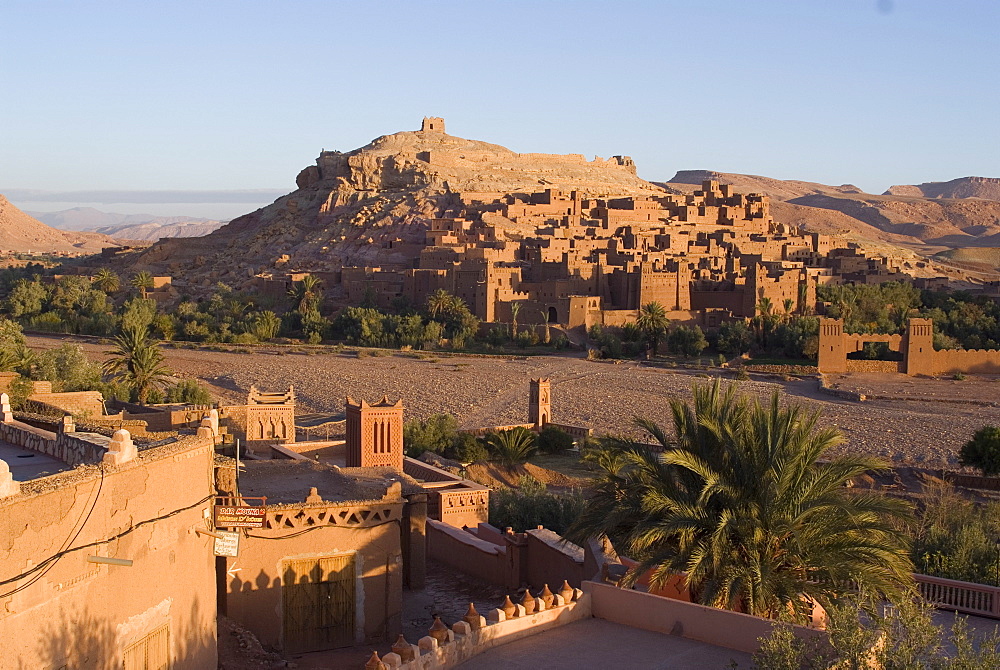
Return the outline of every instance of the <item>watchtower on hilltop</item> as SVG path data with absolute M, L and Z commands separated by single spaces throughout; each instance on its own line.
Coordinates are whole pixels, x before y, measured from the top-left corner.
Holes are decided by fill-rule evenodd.
M 435 132 L 445 134 L 445 122 L 443 118 L 439 117 L 424 117 L 422 123 L 421 132 Z
M 403 408 L 402 400 L 390 404 L 387 396 L 383 396 L 382 400 L 374 405 L 364 401 L 356 402 L 348 397 L 346 401 L 346 467 L 372 467 L 385 466 L 403 470 Z

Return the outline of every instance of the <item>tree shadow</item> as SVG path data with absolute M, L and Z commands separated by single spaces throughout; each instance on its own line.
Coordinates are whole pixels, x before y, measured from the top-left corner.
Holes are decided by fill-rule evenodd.
M 199 670 L 217 667 L 216 613 L 214 603 L 208 608 L 203 607 L 199 598 L 195 598 L 187 608 L 177 601 L 172 602 L 169 616 L 151 617 L 148 623 L 138 625 L 135 633 L 120 635 L 121 622 L 89 609 L 72 613 L 59 612 L 62 616 L 50 618 L 38 628 L 35 658 L 17 658 L 17 670 L 60 670 L 73 668 L 102 669 L 122 668 L 126 649 L 165 624 L 169 626 L 170 667 L 174 670 Z

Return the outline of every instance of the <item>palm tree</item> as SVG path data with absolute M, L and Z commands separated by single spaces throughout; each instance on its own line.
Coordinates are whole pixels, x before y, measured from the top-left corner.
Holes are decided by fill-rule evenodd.
M 92 284 L 97 288 L 105 293 L 109 294 L 117 292 L 120 288 L 120 278 L 116 273 L 106 268 L 102 268 L 93 276 Z
M 787 323 L 790 319 L 795 305 L 795 300 L 790 298 L 786 298 L 783 302 L 783 311 L 782 320 Z
M 317 277 L 308 273 L 299 282 L 295 282 L 292 287 L 288 292 L 293 301 L 294 308 L 301 314 L 317 310 L 322 297 L 321 284 L 321 280 Z
M 433 319 L 451 310 L 455 302 L 456 298 L 444 289 L 438 289 L 428 296 L 426 303 L 426 309 L 429 316 Z
M 650 302 L 640 308 L 636 324 L 646 337 L 652 355 L 656 355 L 659 342 L 666 333 L 669 323 L 664 307 L 658 302 Z
M 140 294 L 143 299 L 146 299 L 148 291 L 154 287 L 154 280 L 151 274 L 147 271 L 142 271 L 133 276 L 130 282 L 131 286 L 139 290 Z
M 649 571 L 656 586 L 681 573 L 697 602 L 772 618 L 789 612 L 804 618 L 811 610 L 813 601 L 827 606 L 853 587 L 890 600 L 912 587 L 908 542 L 900 527 L 909 514 L 908 503 L 870 492 L 851 493 L 844 483 L 884 464 L 868 457 L 851 456 L 819 461 L 842 438 L 834 428 L 817 428 L 817 414 L 806 414 L 799 406 L 781 408 L 777 392 L 768 403 L 750 402 L 736 394 L 735 385 L 723 390 L 718 383 L 693 387 L 693 405 L 677 400 L 671 402 L 675 441 L 655 422 L 635 420 L 658 446 L 620 439 L 605 439 L 601 450 L 591 457 L 600 469 L 594 494 L 567 536 L 576 543 L 604 534 L 616 541 L 621 551 L 640 562 L 626 577 L 626 584 Z
M 493 432 L 486 436 L 485 441 L 487 447 L 495 460 L 506 466 L 513 466 L 527 461 L 534 453 L 536 449 L 536 435 L 522 426 L 511 429 Z
M 545 309 L 540 309 L 539 313 L 541 317 L 541 322 L 544 328 L 543 341 L 545 344 L 549 344 L 551 341 L 551 333 L 548 318 L 549 315 Z
M 512 318 L 511 327 L 511 337 L 516 339 L 517 333 L 517 317 L 523 305 L 523 303 L 519 301 L 515 301 L 510 304 L 511 318 Z
M 121 382 L 130 389 L 131 394 L 140 404 L 145 405 L 150 391 L 155 387 L 163 385 L 171 372 L 163 364 L 164 357 L 156 343 L 148 337 L 147 329 L 143 327 L 128 327 L 123 329 L 115 339 L 115 347 L 113 351 L 107 352 L 110 356 L 103 366 L 105 372 Z

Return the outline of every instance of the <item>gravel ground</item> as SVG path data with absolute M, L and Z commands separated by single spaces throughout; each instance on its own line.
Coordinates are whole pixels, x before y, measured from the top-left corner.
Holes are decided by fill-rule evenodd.
M 385 394 L 391 399 L 403 398 L 408 419 L 450 411 L 464 427 L 524 423 L 527 419 L 528 379 L 541 376 L 552 379 L 553 421 L 592 427 L 598 433 L 635 434 L 631 419 L 638 414 L 667 425 L 670 421 L 668 400 L 688 397 L 692 383 L 709 381 L 694 373 L 646 367 L 635 363 L 590 362 L 580 357 L 544 356 L 511 359 L 451 356 L 420 359 L 399 355 L 357 357 L 355 353 L 283 353 L 278 349 L 262 349 L 249 354 L 165 348 L 166 363 L 181 376 L 201 378 L 226 402 L 242 402 L 251 384 L 265 390 L 278 390 L 294 384 L 302 411 L 342 413 L 346 395 L 375 402 Z M 738 382 L 747 393 L 765 397 L 778 390 L 785 401 L 797 401 L 810 410 L 821 410 L 821 423 L 838 426 L 846 437 L 836 452 L 871 454 L 904 466 L 956 467 L 958 450 L 981 425 L 1000 422 L 1000 408 L 955 403 L 883 400 L 861 403 L 840 400 L 818 392 L 816 380 L 756 381 Z M 996 381 L 970 378 L 957 384 L 949 380 L 913 380 L 897 375 L 885 375 L 885 388 L 898 395 L 917 388 L 942 400 L 955 388 L 961 396 L 978 395 L 986 399 L 1000 399 Z M 31 336 L 28 343 L 36 349 L 58 346 L 64 338 Z M 81 346 L 93 359 L 100 359 L 110 346 L 87 342 Z M 872 392 L 879 386 L 878 376 L 866 375 L 862 385 Z

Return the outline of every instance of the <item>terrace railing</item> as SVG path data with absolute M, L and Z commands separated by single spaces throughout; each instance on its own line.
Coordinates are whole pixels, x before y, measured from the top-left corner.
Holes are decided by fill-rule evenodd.
M 921 595 L 926 601 L 941 609 L 950 609 L 962 613 L 1000 619 L 1000 587 L 991 586 L 917 574 L 914 577 Z

